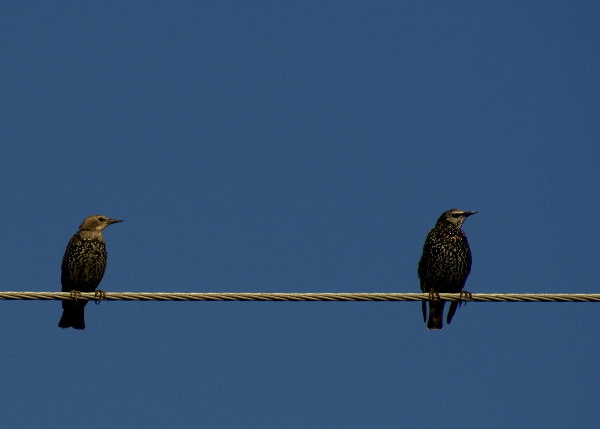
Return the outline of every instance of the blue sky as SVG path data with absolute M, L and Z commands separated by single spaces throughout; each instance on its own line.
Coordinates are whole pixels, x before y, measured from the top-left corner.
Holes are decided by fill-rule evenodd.
M 66 243 L 84 217 L 95 213 L 126 220 L 105 230 L 109 259 L 101 289 L 108 291 L 261 292 L 419 292 L 416 268 L 425 235 L 446 208 L 480 211 L 463 225 L 473 250 L 473 268 L 465 289 L 476 292 L 598 292 L 598 220 L 600 76 L 600 5 L 596 2 L 385 1 L 231 2 L 4 2 L 0 7 L 2 153 L 0 167 L 3 290 L 60 291 L 60 262 Z M 4 301 L 0 305 L 3 346 L 2 419 L 6 427 L 156 427 L 259 428 L 470 427 L 591 427 L 596 423 L 595 406 L 600 392 L 597 331 L 600 315 L 597 303 L 470 303 L 440 332 L 426 331 L 419 303 L 194 303 L 110 302 L 86 306 L 86 331 L 59 330 L 60 302 Z

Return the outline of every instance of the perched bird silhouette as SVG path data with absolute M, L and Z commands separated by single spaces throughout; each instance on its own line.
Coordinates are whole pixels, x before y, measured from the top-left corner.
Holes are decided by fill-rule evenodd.
M 476 211 L 466 212 L 455 209 L 451 209 L 443 213 L 439 218 L 434 228 L 427 234 L 418 268 L 418 273 L 422 292 L 430 294 L 429 307 L 429 317 L 427 321 L 427 329 L 442 330 L 443 322 L 443 314 L 445 302 L 439 299 L 439 293 L 460 293 L 470 296 L 469 292 L 463 291 L 464 284 L 470 272 L 472 260 L 470 248 L 465 234 L 460 228 L 467 217 L 477 213 Z M 450 324 L 457 308 L 462 302 L 451 301 L 446 323 Z M 424 322 L 426 319 L 426 302 L 422 301 L 422 307 Z
M 101 233 L 107 226 L 123 221 L 113 219 L 100 215 L 93 215 L 84 219 L 77 233 L 70 239 L 61 263 L 61 280 L 63 292 L 91 292 L 96 290 L 105 272 L 107 256 L 104 240 Z M 87 300 L 62 300 L 63 314 L 57 326 L 64 328 L 85 329 L 84 310 Z

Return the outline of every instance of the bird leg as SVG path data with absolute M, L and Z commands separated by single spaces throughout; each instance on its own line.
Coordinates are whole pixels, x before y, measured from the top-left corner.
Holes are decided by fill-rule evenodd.
M 465 304 L 466 307 L 467 301 L 472 301 L 472 293 L 468 291 L 461 290 L 460 292 L 459 299 L 459 308 L 462 304 L 464 300 Z M 464 299 L 463 297 L 464 295 Z
M 433 289 L 431 288 L 430 287 L 429 294 L 429 300 L 433 301 L 434 300 L 439 300 L 441 299 L 439 293 Z
M 105 291 L 101 290 L 95 290 L 95 302 L 98 306 L 99 305 L 101 301 L 105 299 L 106 295 Z
M 80 297 L 81 293 L 80 291 L 76 290 L 71 290 L 70 293 L 72 299 L 76 302 L 78 301 L 76 300 Z

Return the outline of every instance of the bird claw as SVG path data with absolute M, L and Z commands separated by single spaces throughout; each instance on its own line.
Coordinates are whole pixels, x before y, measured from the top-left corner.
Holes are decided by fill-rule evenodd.
M 439 300 L 441 299 L 439 293 L 433 289 L 430 288 L 429 293 L 429 299 L 430 301 Z
M 467 301 L 472 301 L 472 293 L 468 291 L 461 290 L 459 297 L 459 308 L 462 304 L 464 300 L 465 305 L 466 307 Z
M 81 294 L 81 292 L 77 290 L 71 290 L 70 293 L 72 299 L 73 299 L 76 303 Z
M 105 299 L 106 295 L 106 293 L 102 290 L 96 290 L 95 293 L 95 302 L 98 306 L 99 305 L 101 301 Z

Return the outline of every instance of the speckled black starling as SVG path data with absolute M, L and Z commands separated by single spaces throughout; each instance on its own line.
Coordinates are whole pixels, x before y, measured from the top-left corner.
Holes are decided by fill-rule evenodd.
M 451 209 L 443 213 L 439 218 L 434 228 L 427 234 L 418 268 L 418 272 L 422 292 L 429 293 L 432 298 L 438 293 L 462 293 L 465 282 L 470 272 L 472 260 L 468 240 L 461 227 L 467 217 L 478 212 L 466 212 L 455 209 Z M 438 330 L 442 329 L 443 323 L 443 314 L 445 302 L 437 299 L 429 299 L 429 317 L 426 328 Z M 447 322 L 449 325 L 460 302 L 452 301 L 448 313 Z M 424 320 L 426 319 L 426 302 L 422 301 L 422 308 Z
M 100 215 L 93 215 L 84 219 L 77 233 L 70 239 L 61 263 L 62 276 L 61 274 L 62 292 L 76 291 L 83 292 L 92 292 L 96 290 L 104 274 L 107 256 L 104 240 L 102 236 L 103 229 L 112 224 L 123 221 L 111 219 Z M 84 310 L 87 300 L 62 300 L 63 314 L 57 326 L 64 328 L 85 329 Z

